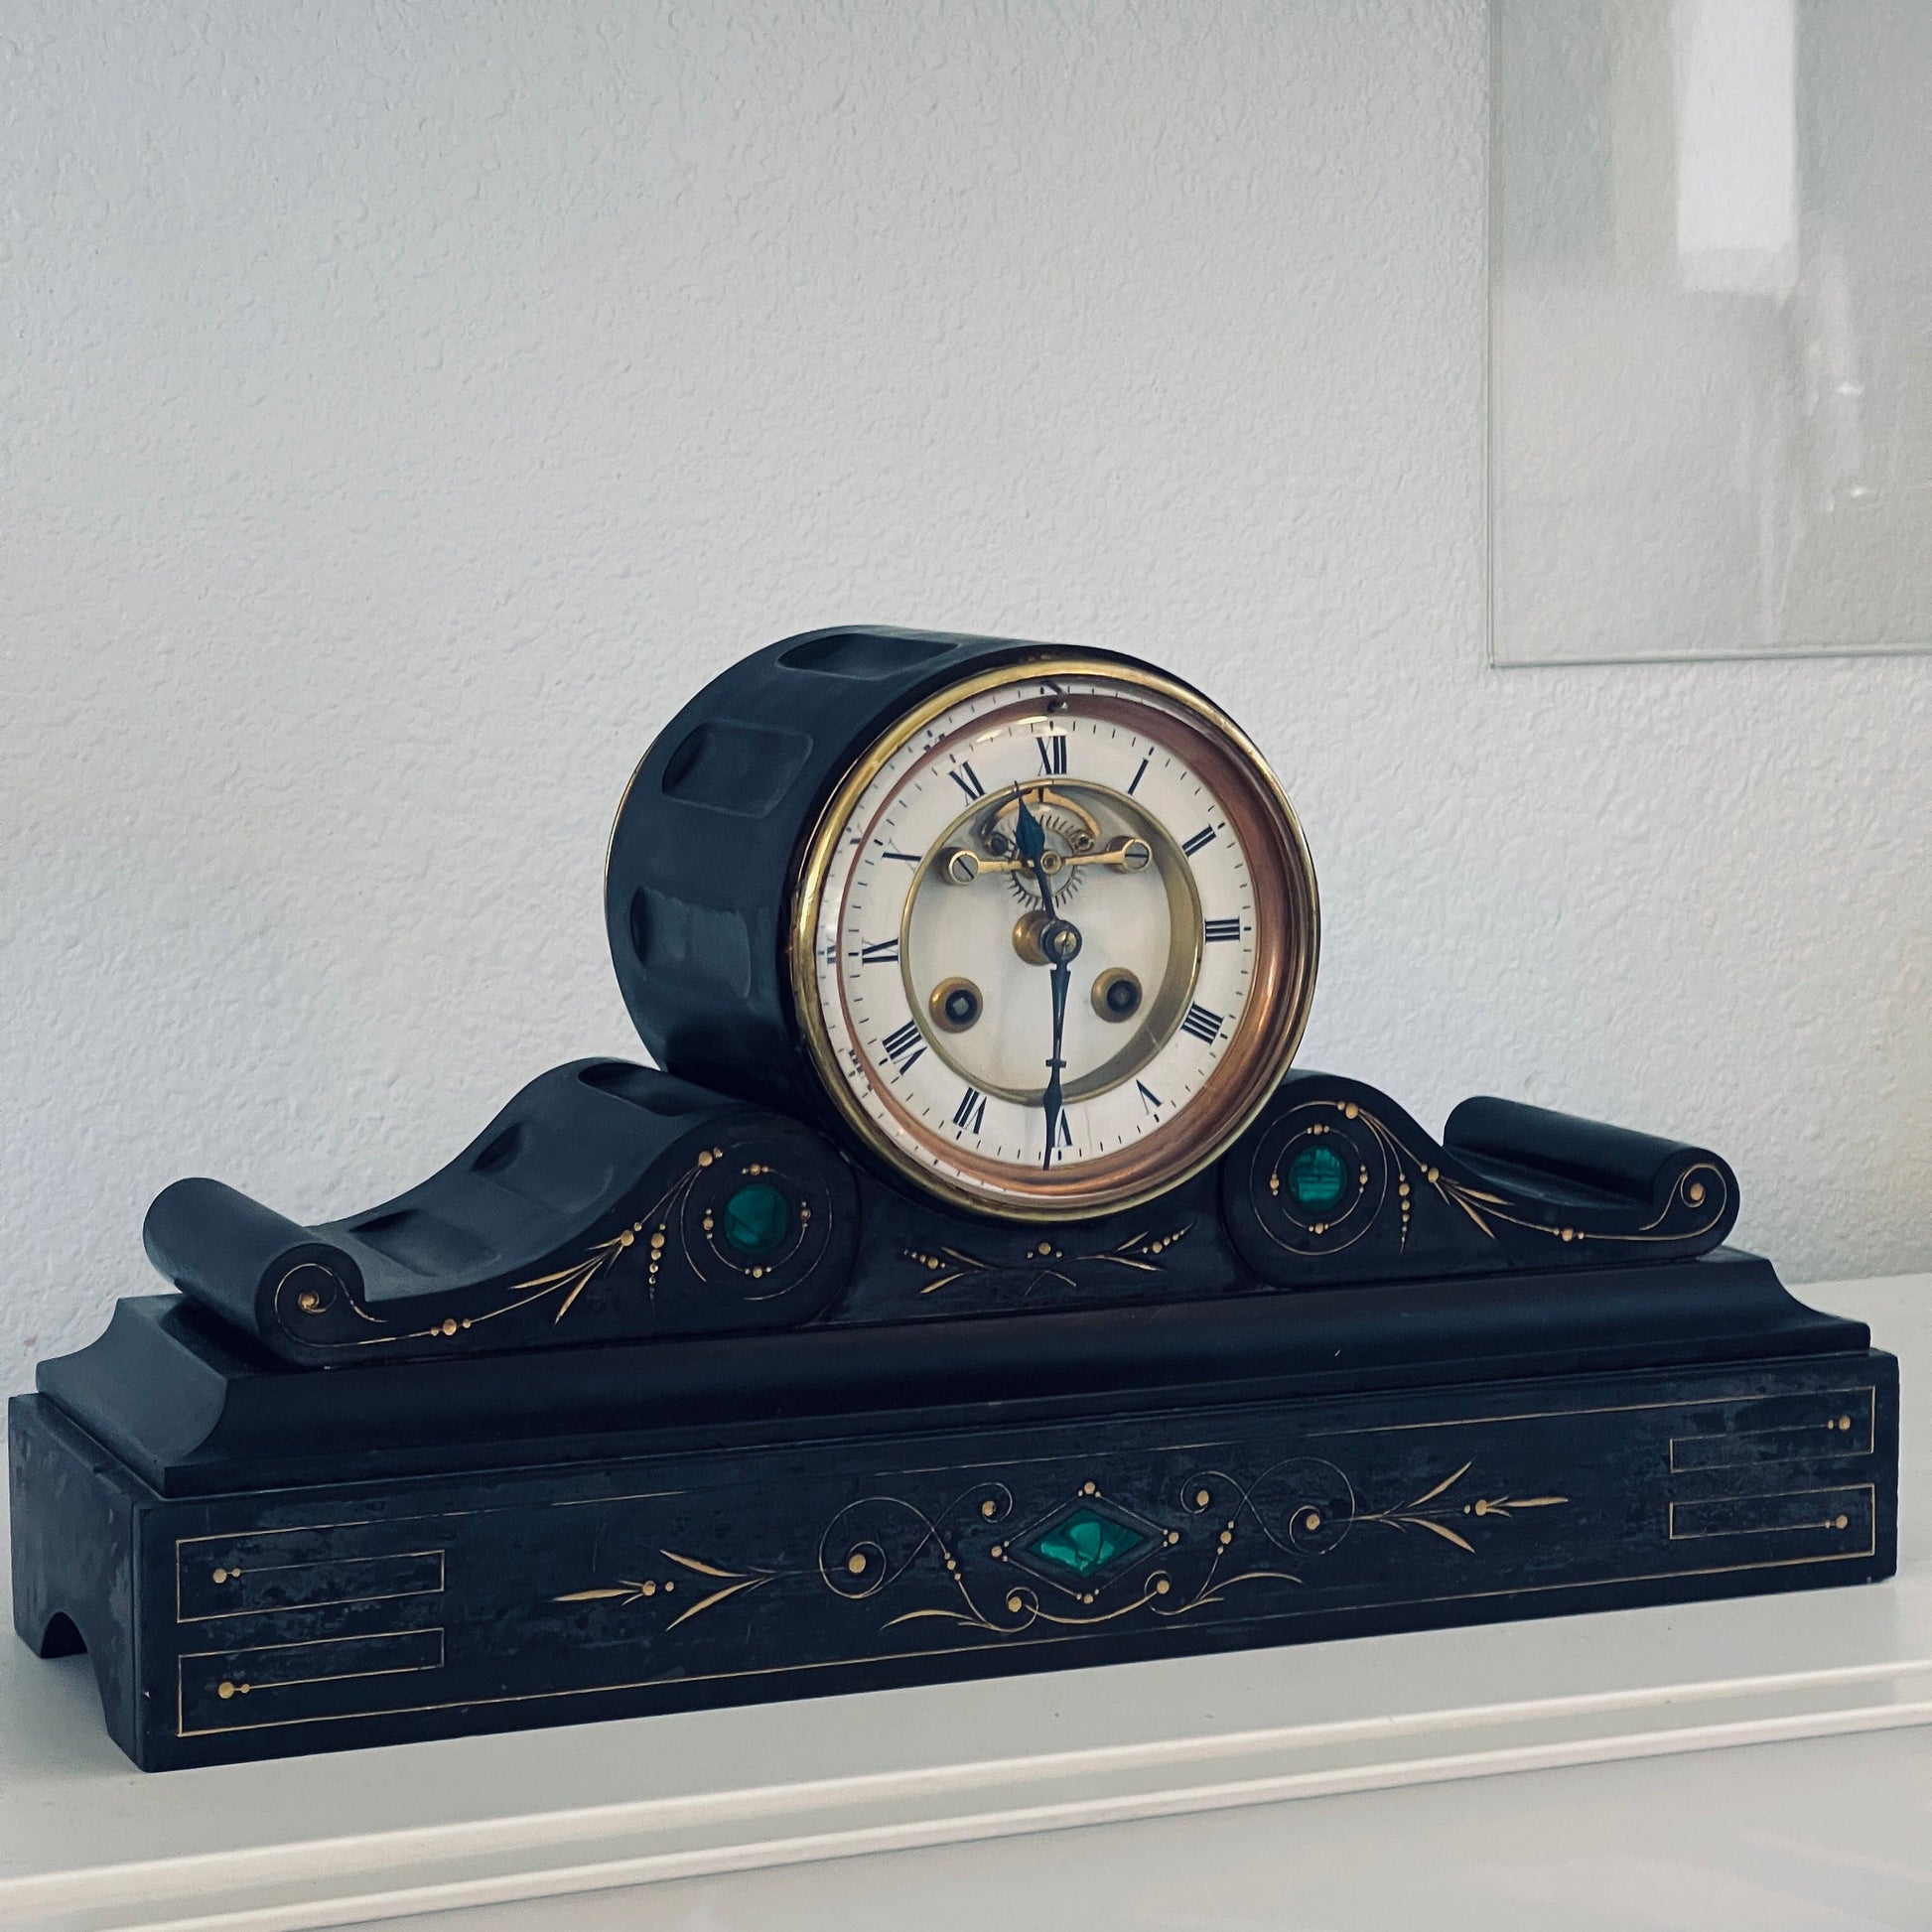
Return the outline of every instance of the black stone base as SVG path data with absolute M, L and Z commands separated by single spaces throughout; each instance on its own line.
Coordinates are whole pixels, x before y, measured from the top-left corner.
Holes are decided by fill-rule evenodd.
M 139 1765 L 159 1769 L 724 1704 L 1462 1623 L 1873 1581 L 1896 1567 L 1897 1366 L 1854 1325 L 1815 1316 L 1790 1353 L 1740 1347 L 1730 1359 L 1344 1390 L 1100 1390 L 1073 1395 L 773 1424 L 766 1411 L 653 1437 L 584 1439 L 561 1460 L 461 1457 L 443 1471 L 299 1482 L 262 1454 L 248 1483 L 170 1496 L 43 1393 L 11 1404 L 15 1619 L 23 1639 L 46 1655 L 84 1643 L 96 1666 L 109 1731 Z M 362 1375 L 312 1372 L 298 1381 L 350 1399 Z

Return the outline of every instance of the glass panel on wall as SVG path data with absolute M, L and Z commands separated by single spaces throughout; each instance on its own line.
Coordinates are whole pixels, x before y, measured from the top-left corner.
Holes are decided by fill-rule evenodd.
M 1932 0 L 1492 0 L 1491 652 L 1497 664 L 1932 649 Z

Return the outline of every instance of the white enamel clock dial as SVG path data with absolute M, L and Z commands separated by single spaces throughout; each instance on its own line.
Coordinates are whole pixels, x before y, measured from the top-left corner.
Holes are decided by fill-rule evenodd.
M 841 1108 L 877 1154 L 936 1193 L 1001 1214 L 1042 1219 L 1097 1214 L 1153 1195 L 1213 1159 L 1253 1116 L 1285 1069 L 1305 1020 L 1314 971 L 1314 882 L 1294 816 L 1258 756 L 1229 721 L 1184 687 L 1136 666 L 1096 657 L 1030 665 L 969 680 L 903 718 L 850 773 L 813 838 L 793 914 L 793 987 L 820 1069 Z

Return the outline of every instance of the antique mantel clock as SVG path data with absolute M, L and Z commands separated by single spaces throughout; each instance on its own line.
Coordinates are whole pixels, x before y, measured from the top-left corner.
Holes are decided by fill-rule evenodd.
M 178 1181 L 149 1210 L 146 1248 L 175 1293 L 123 1300 L 97 1343 L 43 1367 L 11 1411 L 16 1627 L 38 1651 L 91 1653 L 111 1733 L 142 1766 L 159 1768 L 729 1702 L 1876 1579 L 1895 1567 L 1897 1370 L 1862 1327 L 1795 1303 L 1765 1261 L 1722 1246 L 1737 1212 L 1735 1176 L 1709 1150 L 1491 1098 L 1463 1101 L 1438 1139 L 1365 1084 L 1291 1067 L 1315 985 L 1316 882 L 1296 816 L 1258 750 L 1205 696 L 1117 653 L 873 627 L 791 637 L 723 672 L 655 739 L 621 804 L 606 865 L 609 941 L 626 1005 L 657 1065 L 583 1059 L 532 1081 L 452 1164 L 396 1201 L 308 1227 L 211 1179 Z

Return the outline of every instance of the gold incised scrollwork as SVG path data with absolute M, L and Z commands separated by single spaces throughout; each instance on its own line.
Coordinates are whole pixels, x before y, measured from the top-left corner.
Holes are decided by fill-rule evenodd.
M 1481 1554 L 1468 1533 L 1476 1521 L 1507 1523 L 1523 1512 L 1562 1507 L 1567 1495 L 1456 1494 L 1474 1465 L 1468 1460 L 1407 1501 L 1376 1510 L 1362 1506 L 1350 1477 L 1332 1461 L 1307 1456 L 1284 1458 L 1247 1482 L 1218 1467 L 1193 1469 L 1172 1491 L 1176 1520 L 1165 1521 L 1111 1498 L 1091 1479 L 1014 1532 L 1014 1491 L 999 1479 L 975 1483 L 932 1514 L 904 1497 L 879 1492 L 843 1505 L 825 1526 L 809 1569 L 730 1568 L 660 1550 L 668 1561 L 721 1586 L 687 1608 L 672 1602 L 678 1579 L 627 1579 L 555 1596 L 558 1603 L 608 1602 L 627 1609 L 662 1595 L 667 1633 L 706 1609 L 773 1582 L 812 1579 L 828 1593 L 854 1606 L 883 1598 L 910 1580 L 938 1600 L 917 1601 L 883 1618 L 881 1630 L 933 1621 L 1007 1639 L 1041 1624 L 1073 1631 L 1140 1615 L 1167 1621 L 1224 1602 L 1231 1591 L 1269 1584 L 1306 1587 L 1308 1565 L 1328 1558 L 1356 1527 L 1425 1532 L 1471 1556 Z M 1119 1555 L 1098 1554 L 1088 1573 L 1056 1576 L 1040 1542 L 1081 1514 L 1118 1533 Z
M 1752 1548 L 1706 1564 L 1680 1558 L 1698 1542 L 1664 1543 L 1661 1524 L 1646 1532 L 1634 1525 L 1625 1546 L 1582 1573 L 1526 1575 L 1520 1571 L 1506 1580 L 1507 1591 L 1527 1615 L 1546 1604 L 1591 1600 L 1590 1593 L 1693 1580 L 1806 1573 L 1819 1579 L 1871 1560 L 1882 1521 L 1882 1498 L 1863 1516 L 1863 1538 L 1841 1538 L 1833 1547 L 1790 1555 L 1776 1538 L 1767 1553 L 1763 1537 L 1740 1539 Z M 672 1674 L 648 1636 L 632 1645 L 610 1645 L 610 1667 L 573 1686 L 489 1693 L 466 1686 L 460 1698 L 435 1698 L 296 1720 L 305 1724 L 362 1723 L 369 1718 L 557 1705 L 557 1701 L 662 1689 Z M 835 1653 L 797 1654 L 791 1662 L 753 1660 L 741 1643 L 712 1656 L 687 1654 L 674 1665 L 678 1685 L 764 1683 L 851 1664 L 919 1664 L 1008 1642 L 968 1630 L 957 1643 L 937 1644 L 921 1639 L 843 1644 Z M 1677 1446 L 1714 1440 L 1709 1434 L 1685 1434 L 1701 1411 L 1715 1408 L 1730 1414 L 1749 1404 L 1733 1394 L 1708 1388 L 1658 1401 L 1618 1403 L 1609 1409 L 1586 1405 L 1394 1423 L 1328 1431 L 1327 1439 L 1365 1437 L 1387 1442 L 1411 1440 L 1415 1432 L 1481 1428 L 1534 1421 L 1562 1427 L 1606 1414 L 1647 1418 Z M 1405 1576 L 1376 1584 L 1375 1608 L 1391 1613 L 1490 1598 L 1505 1582 L 1465 1556 L 1419 1549 Z M 1831 1408 L 1832 1433 L 1850 1438 L 1849 1456 L 1870 1455 L 1871 1435 L 1890 1412 L 1867 1382 L 1815 1391 Z M 669 1503 L 680 1491 L 653 1490 L 618 1495 L 576 1495 L 553 1499 L 552 1509 L 600 1509 L 635 1503 Z M 1525 1507 L 1557 1507 L 1557 1497 L 1516 1499 L 1506 1490 L 1494 1497 L 1478 1496 L 1465 1506 L 1470 1514 L 1509 1521 Z M 177 1567 L 211 1562 L 230 1548 L 232 1534 L 175 1539 Z M 641 1589 L 641 1583 L 572 1593 L 568 1601 L 595 1615 Z M 250 1536 L 281 1537 L 364 1526 L 332 1519 L 249 1532 Z M 1047 1628 L 1009 1640 L 1018 1648 L 1080 1640 L 1080 1631 Z M 823 1587 L 812 1569 L 767 1571 L 772 1583 Z M 1432 1504 L 1425 1491 L 1386 1512 L 1453 1506 L 1448 1492 Z M 1213 1503 L 1203 1484 L 1190 1493 L 1203 1511 Z M 1488 1537 L 1472 1530 L 1476 1557 L 1488 1555 Z M 1256 1606 L 1256 1621 L 1285 1614 L 1278 1606 Z M 195 1735 L 177 1705 L 177 1735 Z M 982 1495 L 981 1518 L 992 1528 L 984 1487 L 964 1493 Z M 1454 1570 L 1451 1576 L 1428 1563 L 1431 1554 Z M 252 1721 L 241 1728 L 257 1728 L 277 1721 Z M 799 1608 L 797 1596 L 789 1595 L 786 1612 Z M 768 1593 L 758 1601 L 768 1608 L 773 1599 Z M 1661 1449 L 1663 1435 L 1650 1438 Z
M 702 1171 L 695 1165 L 670 1187 L 645 1217 L 596 1245 L 568 1267 L 510 1285 L 504 1302 L 469 1316 L 445 1316 L 422 1328 L 387 1332 L 341 1342 L 310 1342 L 311 1347 L 365 1347 L 436 1338 L 454 1338 L 481 1324 L 517 1311 L 551 1297 L 557 1302 L 552 1323 L 561 1321 L 591 1283 L 635 1245 L 653 1219 L 659 1223 L 651 1238 L 649 1272 L 652 1284 L 667 1232 L 666 1220 Z M 300 1335 L 300 1324 L 284 1304 L 286 1295 L 299 1278 L 322 1272 L 315 1263 L 306 1263 L 283 1277 L 272 1297 L 274 1311 L 291 1332 Z M 312 1316 L 334 1311 L 336 1295 L 321 1296 L 306 1283 L 293 1298 L 298 1314 Z M 369 1325 L 389 1325 L 353 1299 L 332 1273 L 328 1276 L 351 1311 Z M 707 1150 L 705 1164 L 715 1157 Z
M 689 1574 L 713 1581 L 719 1585 L 698 1600 L 680 1608 L 664 1627 L 671 1630 L 732 1598 L 761 1587 L 782 1573 L 759 1570 L 733 1571 L 662 1548 L 657 1554 Z M 615 1586 L 593 1587 L 559 1595 L 551 1600 L 561 1603 L 612 1601 L 622 1607 L 630 1607 L 662 1594 L 668 1607 L 676 1593 L 678 1581 L 675 1576 L 662 1579 L 621 1580 Z
M 1360 1168 L 1347 1205 L 1327 1219 L 1311 1222 L 1302 1230 L 1323 1243 L 1318 1248 L 1298 1246 L 1261 1221 L 1271 1241 L 1293 1253 L 1331 1256 L 1355 1244 L 1374 1226 L 1392 1189 L 1400 1213 L 1399 1248 L 1405 1252 L 1416 1188 L 1426 1184 L 1446 1204 L 1458 1210 L 1490 1242 L 1498 1239 L 1492 1221 L 1542 1234 L 1562 1243 L 1650 1244 L 1694 1240 L 1720 1226 L 1730 1206 L 1725 1172 L 1711 1161 L 1692 1164 L 1681 1173 L 1662 1208 L 1640 1228 L 1621 1232 L 1595 1230 L 1527 1215 L 1522 1204 L 1506 1195 L 1457 1180 L 1435 1164 L 1418 1157 L 1388 1125 L 1354 1100 L 1322 1099 L 1304 1102 L 1280 1117 L 1286 1123 L 1299 1114 L 1336 1114 L 1368 1131 L 1385 1166 L 1378 1187 L 1366 1167 Z M 1284 1191 L 1283 1169 L 1305 1141 L 1333 1136 L 1342 1131 L 1318 1119 L 1287 1135 L 1270 1169 L 1267 1185 L 1271 1196 L 1279 1201 Z M 1695 1225 L 1663 1232 L 1663 1223 L 1680 1207 L 1702 1216 Z M 1360 1223 L 1344 1239 L 1330 1240 L 1365 1203 L 1370 1203 Z
M 552 1319 L 560 1322 L 586 1288 L 637 1241 L 647 1223 L 638 1222 L 596 1246 L 569 1267 L 511 1285 L 506 1302 L 468 1317 L 445 1316 L 423 1328 L 387 1332 L 341 1341 L 309 1341 L 311 1347 L 362 1348 L 406 1341 L 456 1337 L 476 1326 L 553 1297 L 559 1302 Z M 283 1278 L 274 1292 L 273 1307 L 292 1334 L 300 1335 L 300 1327 L 284 1306 L 285 1293 L 297 1277 L 321 1272 L 315 1264 L 306 1264 Z M 337 1298 L 322 1299 L 313 1288 L 306 1287 L 295 1297 L 298 1313 L 311 1316 L 333 1311 Z M 332 1274 L 343 1300 L 357 1318 L 370 1325 L 388 1327 L 384 1321 L 353 1299 Z
M 1165 1272 L 1160 1258 L 1185 1238 L 1195 1224 L 1191 1220 L 1165 1231 L 1146 1230 L 1103 1250 L 1070 1253 L 1057 1242 L 1046 1238 L 1029 1239 L 1020 1255 L 1013 1260 L 991 1259 L 946 1245 L 933 1249 L 907 1248 L 903 1256 L 933 1276 L 920 1289 L 921 1296 L 932 1294 L 964 1278 L 988 1275 L 1032 1275 L 1028 1296 L 1048 1282 L 1072 1290 L 1081 1286 L 1069 1269 L 1088 1266 L 1110 1266 L 1151 1274 Z
M 1445 1520 L 1459 1512 L 1462 1516 L 1508 1518 L 1518 1511 L 1560 1506 L 1570 1500 L 1561 1494 L 1526 1497 L 1478 1497 L 1466 1504 L 1443 1500 L 1469 1471 L 1473 1462 L 1465 1462 L 1460 1468 L 1407 1504 L 1376 1512 L 1357 1512 L 1354 1522 L 1376 1524 L 1400 1530 L 1418 1528 L 1432 1533 L 1472 1554 L 1475 1547 Z
M 270 1299 L 276 1315 L 287 1331 L 301 1339 L 305 1322 L 346 1307 L 361 1322 L 382 1332 L 339 1340 L 308 1340 L 314 1348 L 362 1348 L 421 1340 L 455 1340 L 483 1324 L 549 1300 L 554 1301 L 553 1325 L 562 1321 L 593 1282 L 635 1248 L 644 1256 L 644 1292 L 654 1307 L 660 1274 L 672 1244 L 696 1280 L 707 1283 L 706 1258 L 753 1283 L 774 1276 L 806 1240 L 814 1223 L 809 1200 L 795 1202 L 791 1240 L 783 1251 L 752 1263 L 728 1254 L 717 1242 L 713 1215 L 707 1210 L 702 1225 L 704 1257 L 693 1250 L 685 1208 L 694 1186 L 728 1155 L 722 1146 L 704 1148 L 643 1215 L 567 1266 L 511 1284 L 496 1305 L 474 1314 L 442 1316 L 423 1328 L 399 1329 L 356 1300 L 333 1271 L 317 1261 L 305 1261 L 281 1277 Z M 744 1178 L 772 1177 L 776 1172 L 766 1163 L 749 1162 L 738 1170 Z M 745 1293 L 746 1301 L 769 1300 L 783 1288 L 764 1294 Z

